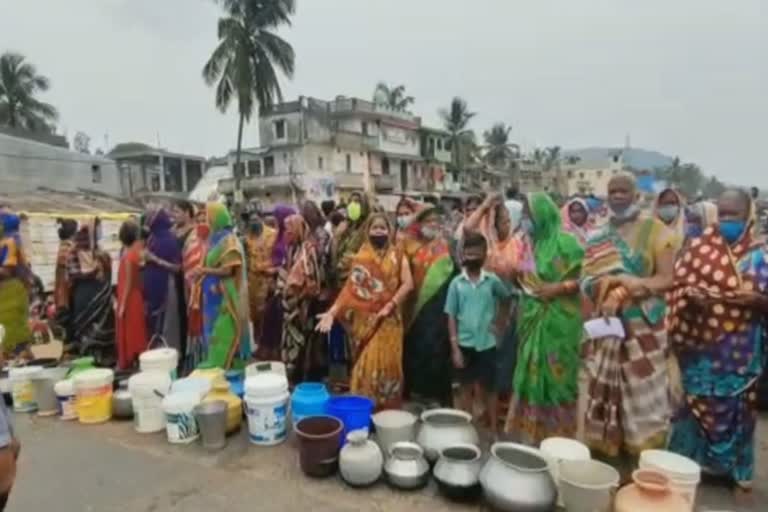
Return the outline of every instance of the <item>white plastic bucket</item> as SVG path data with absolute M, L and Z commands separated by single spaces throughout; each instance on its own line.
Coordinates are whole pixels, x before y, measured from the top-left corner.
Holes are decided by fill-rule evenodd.
M 176 378 L 178 359 L 178 350 L 166 347 L 146 351 L 139 355 L 139 359 L 140 369 L 142 372 L 147 371 L 166 371 L 172 379 Z
M 279 374 L 267 371 L 258 373 L 245 379 L 245 405 L 249 431 L 249 438 L 252 444 L 267 446 L 275 445 L 285 441 L 287 434 L 287 419 L 289 395 L 287 378 Z
M 562 461 L 559 466 L 559 487 L 565 508 L 569 512 L 584 512 L 607 511 L 612 510 L 613 498 L 619 483 L 620 475 L 614 468 L 606 464 L 593 460 L 580 460 L 578 461 Z
M 171 386 L 171 378 L 169 373 L 165 371 L 143 371 L 129 378 L 128 389 L 131 395 L 134 417 L 134 429 L 140 433 L 152 433 L 159 432 L 165 429 L 165 416 L 162 406 L 162 400 L 168 393 Z
M 657 470 L 669 478 L 670 482 L 670 488 L 684 497 L 691 506 L 690 511 L 694 508 L 698 486 L 701 479 L 701 467 L 694 461 L 681 455 L 666 450 L 644 450 L 641 454 L 639 460 L 639 468 Z
M 202 377 L 188 377 L 174 381 L 171 386 L 171 393 L 191 392 L 195 392 L 199 395 L 201 400 L 212 390 L 212 383 L 208 378 Z
M 60 416 L 62 420 L 77 420 L 76 400 L 76 396 L 72 379 L 66 379 L 58 382 L 54 385 L 54 392 L 56 393 L 59 405 Z
M 108 369 L 90 369 L 77 374 L 73 378 L 73 383 L 76 395 L 76 406 L 78 419 L 81 424 L 95 424 L 107 422 L 111 419 L 114 372 Z
M 43 371 L 42 366 L 28 366 L 30 367 L 11 368 L 9 371 L 9 377 L 13 402 L 13 409 L 17 412 L 33 412 L 37 410 L 37 404 L 35 400 L 34 390 L 31 379 L 35 375 Z
M 540 449 L 548 463 L 549 470 L 556 484 L 559 489 L 559 466 L 562 461 L 579 461 L 590 460 L 591 456 L 589 448 L 585 445 L 573 439 L 558 437 L 551 437 L 542 441 L 540 445 Z M 558 506 L 564 507 L 561 493 L 558 498 Z
M 166 429 L 168 441 L 173 444 L 187 444 L 196 440 L 199 436 L 199 429 L 193 411 L 194 407 L 201 402 L 199 391 L 182 391 L 169 394 L 162 400 L 162 405 L 166 421 Z
M 287 371 L 284 363 L 275 361 L 270 361 L 266 362 L 256 362 L 245 367 L 245 374 L 246 378 L 258 375 L 264 373 L 273 373 L 287 379 Z

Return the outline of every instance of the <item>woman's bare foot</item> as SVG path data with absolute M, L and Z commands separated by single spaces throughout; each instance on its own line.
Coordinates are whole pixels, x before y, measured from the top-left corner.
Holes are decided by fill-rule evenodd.
M 737 484 L 735 484 L 733 491 L 734 499 L 737 505 L 741 507 L 749 507 L 753 506 L 755 502 L 751 487 L 747 487 Z

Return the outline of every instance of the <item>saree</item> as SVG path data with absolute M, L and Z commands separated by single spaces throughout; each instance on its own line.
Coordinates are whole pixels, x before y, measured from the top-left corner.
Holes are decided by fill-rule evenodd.
M 269 276 L 266 280 L 267 284 L 267 295 L 259 344 L 257 351 L 257 359 L 267 361 L 280 359 L 280 348 L 282 340 L 283 324 L 282 295 L 276 291 L 277 278 Z M 278 271 L 286 266 L 288 255 L 288 246 L 286 232 L 286 219 L 297 212 L 292 207 L 285 205 L 279 205 L 274 208 L 272 215 L 277 223 L 277 233 L 271 253 L 271 267 Z
M 653 211 L 654 216 L 663 222 L 659 215 L 661 196 L 668 192 L 673 193 L 677 199 L 679 206 L 679 210 L 675 219 L 668 223 L 665 223 L 677 236 L 681 242 L 684 240 L 686 232 L 685 199 L 679 191 L 669 188 L 668 188 L 661 191 L 654 200 Z
M 451 377 L 452 373 L 448 327 L 443 309 L 451 280 L 455 272 L 455 268 L 448 243 L 442 235 L 430 241 L 418 235 L 409 233 L 401 241 L 402 248 L 410 266 L 414 284 L 414 290 L 404 308 L 404 320 L 406 328 L 403 352 L 403 368 L 405 379 L 405 397 L 438 401 L 442 404 L 451 404 Z M 426 210 L 422 215 L 430 213 Z
M 146 329 L 151 344 L 156 337 L 162 337 L 169 347 L 175 348 L 182 355 L 181 325 L 179 315 L 177 281 L 175 273 L 157 263 L 147 260 L 144 267 L 143 274 L 144 295 L 146 312 Z M 181 250 L 177 239 L 172 230 L 172 221 L 167 211 L 163 207 L 148 212 L 146 219 L 146 225 L 149 230 L 149 235 L 146 242 L 146 250 L 164 261 L 173 265 L 181 265 Z
M 181 367 L 182 375 L 186 375 L 197 367 L 206 358 L 205 345 L 203 339 L 202 292 L 201 285 L 202 279 L 196 272 L 202 267 L 206 249 L 206 240 L 198 225 L 195 230 L 187 235 L 182 251 L 182 273 L 184 281 L 184 287 L 186 314 L 186 344 Z
M 524 273 L 519 280 L 523 291 L 519 309 L 517 328 L 518 352 L 513 385 L 514 394 L 506 421 L 505 430 L 510 433 L 520 442 L 535 446 L 548 436 L 574 437 L 576 430 L 576 417 L 578 397 L 578 375 L 580 364 L 579 346 L 582 334 L 582 320 L 579 294 L 560 296 L 548 300 L 536 296 L 535 288 L 544 283 L 558 283 L 579 278 L 585 252 L 575 236 L 561 231 L 561 217 L 556 205 L 546 193 L 534 193 L 529 196 L 530 215 L 534 225 L 533 246 L 534 271 Z
M 261 233 L 257 234 L 250 232 L 246 235 L 244 242 L 247 257 L 250 318 L 253 326 L 253 333 L 256 343 L 260 343 L 267 300 L 269 294 L 274 285 L 274 276 L 269 272 L 272 268 L 272 255 L 277 238 L 278 231 L 263 224 Z
M 206 274 L 202 281 L 203 305 L 203 335 L 207 348 L 207 357 L 203 364 L 208 367 L 216 367 L 226 369 L 242 367 L 250 359 L 251 351 L 249 334 L 247 326 L 247 309 L 242 292 L 245 285 L 243 249 L 233 230 L 232 219 L 225 205 L 211 201 L 207 206 L 208 221 L 211 232 L 204 266 L 213 269 L 231 269 L 232 274 L 225 277 L 210 274 Z
M 147 349 L 148 342 L 145 325 L 143 290 L 141 278 L 141 265 L 143 246 L 140 241 L 136 241 L 133 245 L 125 249 L 120 259 L 117 284 L 118 311 L 122 311 L 122 315 L 118 315 L 116 319 L 116 333 L 117 363 L 118 369 L 128 369 L 134 366 L 140 354 Z
M 335 268 L 335 281 L 341 288 L 346 282 L 355 258 L 357 254 L 367 239 L 367 232 L 365 228 L 370 214 L 370 205 L 367 196 L 363 195 L 361 199 L 361 217 L 356 221 L 344 221 L 348 224 L 346 230 L 337 237 L 337 241 L 334 264 Z
M 29 295 L 26 282 L 27 268 L 26 260 L 18 234 L 20 220 L 18 216 L 9 213 L 0 216 L 0 265 L 8 274 L 0 279 L 0 323 L 5 329 L 5 335 L 2 345 L 3 353 L 9 356 L 14 355 L 26 345 L 33 337 L 28 323 L 29 309 Z
M 403 390 L 403 325 L 401 315 L 396 312 L 380 321 L 376 319 L 378 312 L 392 300 L 401 284 L 400 279 L 403 256 L 401 250 L 391 243 L 384 252 L 377 251 L 366 241 L 352 262 L 348 278 L 337 299 L 338 313 L 336 317 L 344 327 L 350 339 L 353 364 L 350 383 L 351 393 L 367 396 L 375 402 L 376 409 L 397 408 L 401 405 Z
M 591 230 L 594 229 L 594 219 L 588 204 L 584 199 L 579 198 L 575 198 L 570 200 L 561 208 L 560 213 L 562 221 L 562 230 L 574 236 L 582 246 L 586 246 Z M 571 220 L 570 213 L 570 207 L 574 204 L 580 204 L 587 213 L 587 219 L 583 225 L 579 226 Z
M 588 390 L 585 400 L 584 433 L 586 442 L 594 449 L 608 456 L 617 456 L 623 451 L 636 454 L 645 449 L 662 447 L 665 443 L 671 412 L 667 363 L 668 344 L 665 326 L 665 302 L 662 297 L 655 296 L 642 300 L 635 300 L 624 307 L 619 315 L 626 333 L 625 338 L 609 337 L 585 340 L 581 347 Z M 596 304 L 606 293 L 601 278 L 613 275 L 627 274 L 638 277 L 654 276 L 656 256 L 669 251 L 677 251 L 680 239 L 657 218 L 640 216 L 626 224 L 623 236 L 612 222 L 607 224 L 588 242 L 582 276 L 582 291 Z
M 756 388 L 766 360 L 764 318 L 746 307 L 738 305 L 729 300 L 735 290 L 747 290 L 765 294 L 768 290 L 768 256 L 763 245 L 753 237 L 751 224 L 737 243 L 731 247 L 724 241 L 716 224 L 706 229 L 701 237 L 693 240 L 676 264 L 674 288 L 670 292 L 669 334 L 681 369 L 684 400 L 674 419 L 668 449 L 697 461 L 707 472 L 728 477 L 742 488 L 749 488 L 754 476 L 756 423 L 757 419 Z M 705 306 L 689 299 L 693 289 L 710 300 Z
M 315 315 L 318 310 L 317 305 L 325 277 L 319 254 L 322 249 L 319 241 L 309 234 L 309 227 L 301 215 L 292 215 L 285 221 L 292 243 L 292 247 L 285 271 L 281 270 L 279 287 L 283 298 L 282 306 L 284 314 L 281 348 L 282 361 L 286 364 L 289 376 L 293 382 L 299 382 L 318 369 L 317 359 L 312 360 L 320 345 L 324 344 L 323 336 L 315 332 Z

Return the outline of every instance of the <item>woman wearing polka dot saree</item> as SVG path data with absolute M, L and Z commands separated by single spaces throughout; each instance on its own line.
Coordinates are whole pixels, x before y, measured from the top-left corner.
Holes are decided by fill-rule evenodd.
M 754 444 L 756 420 L 756 385 L 765 363 L 764 323 L 768 309 L 768 257 L 763 241 L 756 238 L 752 228 L 755 222 L 754 205 L 746 193 L 733 190 L 724 193 L 718 202 L 719 223 L 706 229 L 700 238 L 692 240 L 675 265 L 675 286 L 670 293 L 669 334 L 681 368 L 684 399 L 673 425 L 669 449 L 695 460 L 708 472 L 730 478 L 740 490 L 749 490 L 754 471 Z

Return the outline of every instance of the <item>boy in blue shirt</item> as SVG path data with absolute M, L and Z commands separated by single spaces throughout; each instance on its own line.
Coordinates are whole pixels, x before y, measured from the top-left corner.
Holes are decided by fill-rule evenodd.
M 495 330 L 495 321 L 499 302 L 512 296 L 512 292 L 494 272 L 483 270 L 487 252 L 487 241 L 481 234 L 472 232 L 465 236 L 461 257 L 463 272 L 454 278 L 449 287 L 444 311 L 448 317 L 452 359 L 460 385 L 459 398 L 459 405 L 463 410 L 472 413 L 473 391 L 479 384 L 480 396 L 476 397 L 484 403 L 492 431 L 496 431 L 498 427 L 497 411 L 496 372 L 496 356 L 497 338 Z

